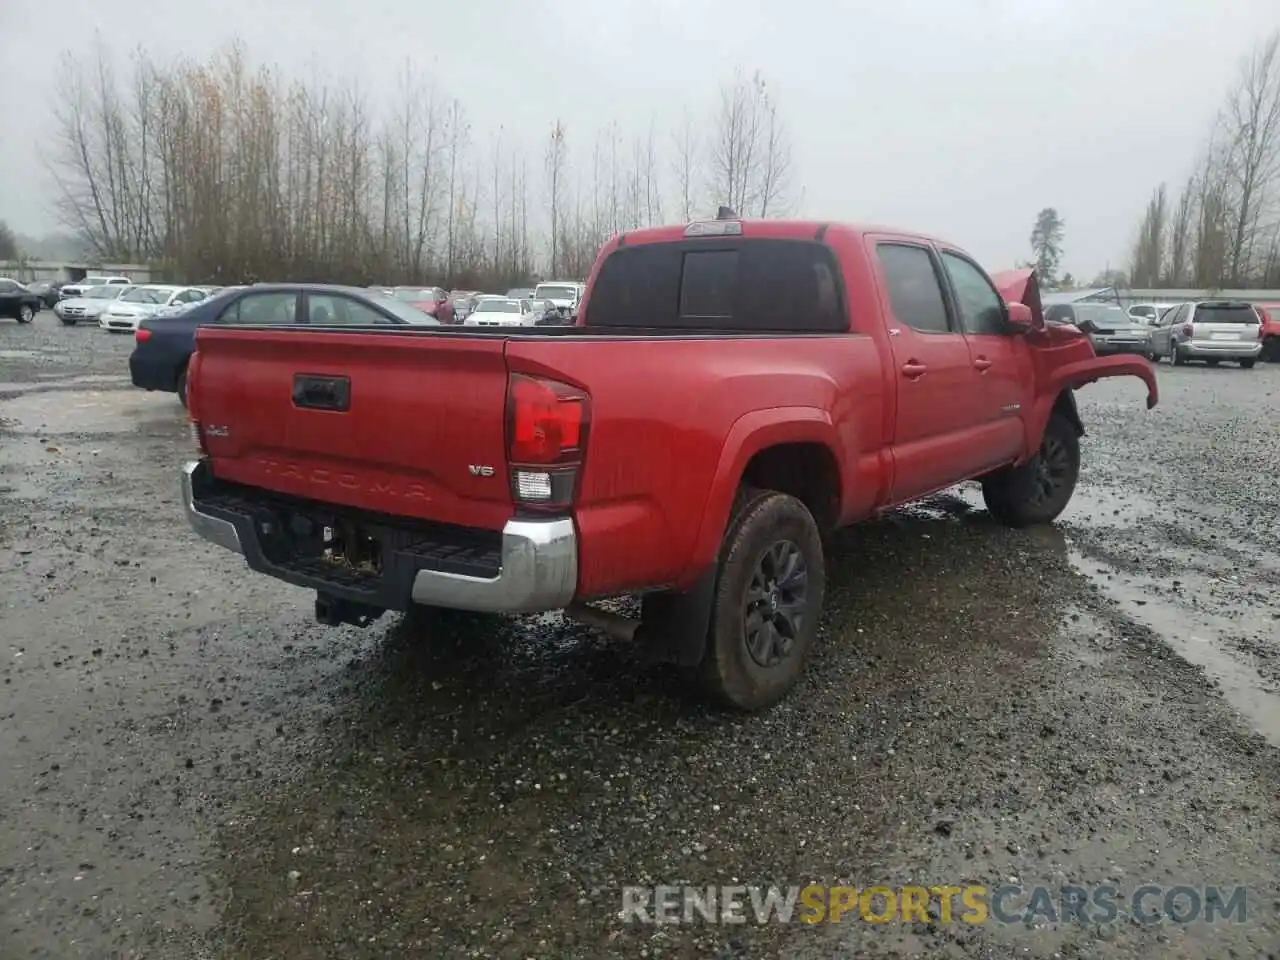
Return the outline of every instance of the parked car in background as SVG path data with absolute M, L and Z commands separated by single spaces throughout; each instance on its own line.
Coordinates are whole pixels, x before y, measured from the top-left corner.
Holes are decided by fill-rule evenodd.
M 1224 360 L 1236 362 L 1244 369 L 1252 368 L 1261 354 L 1263 346 L 1261 318 L 1253 305 L 1243 301 L 1208 300 L 1181 304 L 1161 317 L 1157 326 L 1151 330 L 1150 354 L 1153 359 L 1167 359 L 1174 367 L 1195 360 L 1202 360 L 1213 366 Z
M 44 307 L 52 309 L 59 299 L 59 289 L 62 283 L 38 280 L 26 284 L 27 288 L 33 293 L 40 297 Z
M 13 318 L 20 324 L 30 324 L 43 305 L 42 299 L 23 284 L 10 278 L 0 278 L 0 318 Z
M 569 318 L 576 317 L 579 304 L 585 288 L 583 284 L 567 281 L 554 281 L 536 285 L 533 296 L 534 299 L 551 301 L 562 316 Z
M 474 309 L 476 291 L 454 291 L 449 294 L 453 309 L 453 323 L 462 323 Z
M 474 311 L 463 323 L 470 327 L 481 326 L 503 327 L 518 326 L 533 326 L 536 319 L 532 302 L 528 300 L 519 300 L 504 298 L 489 298 L 478 302 Z
M 1130 317 L 1149 327 L 1155 325 L 1164 312 L 1176 305 L 1169 303 L 1143 303 L 1130 305 L 1127 312 Z
M 536 318 L 535 325 L 540 326 L 563 326 L 572 325 L 576 318 L 563 315 L 552 301 L 535 301 L 534 306 Z
M 173 316 L 183 312 L 203 300 L 226 288 L 219 286 L 195 286 L 187 289 L 199 295 L 190 295 L 186 298 L 179 297 L 175 298 L 167 305 L 161 307 L 155 311 L 154 315 L 162 317 L 167 316 Z
M 133 385 L 149 391 L 175 392 L 185 406 L 187 366 L 195 346 L 195 330 L 203 324 L 271 326 L 409 325 L 438 326 L 439 320 L 404 302 L 371 289 L 319 284 L 259 284 L 224 288 L 176 315 L 146 317 L 135 334 L 135 346 L 128 362 Z
M 123 293 L 102 312 L 99 319 L 100 327 L 110 332 L 121 333 L 130 333 L 137 330 L 142 320 L 155 314 L 160 310 L 174 305 L 194 303 L 205 298 L 205 292 L 202 288 L 180 286 L 147 284 L 134 286 Z
M 1088 335 L 1098 355 L 1128 353 L 1148 356 L 1150 352 L 1149 334 L 1151 329 L 1144 321 L 1136 318 L 1117 305 L 1104 303 L 1073 303 L 1069 304 L 1055 304 L 1045 308 L 1046 322 L 1072 324 Z
M 406 303 L 439 320 L 442 324 L 449 324 L 454 322 L 453 306 L 446 291 L 440 287 L 418 287 L 401 286 L 393 288 L 393 298 Z
M 1254 304 L 1262 323 L 1261 333 L 1263 342 L 1263 347 L 1260 357 L 1264 362 L 1280 362 L 1280 303 Z
M 64 325 L 74 326 L 82 322 L 89 323 L 98 323 L 106 309 L 123 294 L 132 288 L 127 285 L 102 285 L 89 288 L 79 296 L 60 300 L 54 307 L 54 313 Z
M 517 300 L 524 299 L 535 299 L 535 292 L 534 288 L 514 288 L 507 291 L 505 295 L 508 299 L 513 299 Z
M 68 299 L 81 296 L 83 292 L 97 286 L 133 286 L 133 281 L 125 276 L 95 276 L 86 276 L 83 280 L 65 284 L 60 288 L 59 295 L 61 299 Z

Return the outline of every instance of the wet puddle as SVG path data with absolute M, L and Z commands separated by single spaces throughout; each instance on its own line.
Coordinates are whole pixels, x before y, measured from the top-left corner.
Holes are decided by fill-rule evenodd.
M 1192 610 L 1167 598 L 1170 583 L 1128 574 L 1122 575 L 1109 566 L 1072 549 L 1069 554 L 1073 567 L 1093 583 L 1130 618 L 1154 631 L 1187 661 L 1202 668 L 1208 678 L 1217 682 L 1224 697 L 1261 734 L 1273 745 L 1280 746 L 1280 692 L 1227 643 L 1229 638 L 1243 636 L 1266 637 L 1275 632 L 1275 623 L 1267 609 L 1247 609 L 1237 618 L 1229 618 L 1202 610 Z M 1204 590 L 1207 584 L 1191 584 L 1191 590 Z M 1188 573 L 1184 572 L 1180 575 L 1185 582 Z
M 1081 484 L 1076 490 L 1071 500 L 1061 516 L 1059 522 L 1084 526 L 1127 526 L 1157 515 L 1158 507 L 1155 501 L 1143 495 Z M 974 482 L 957 488 L 954 492 L 957 498 L 973 510 L 986 511 L 980 486 Z
M 39 374 L 35 382 L 0 383 L 0 393 L 7 394 L 33 392 L 41 392 L 82 385 L 126 385 L 131 383 L 129 376 L 117 375 L 88 375 L 68 377 L 62 374 Z M 1 357 L 4 351 L 0 351 Z
M 33 390 L 0 402 L 0 415 L 6 429 L 14 432 L 47 436 L 92 433 L 127 433 L 151 423 L 164 423 L 181 420 L 181 412 L 172 395 L 125 391 Z

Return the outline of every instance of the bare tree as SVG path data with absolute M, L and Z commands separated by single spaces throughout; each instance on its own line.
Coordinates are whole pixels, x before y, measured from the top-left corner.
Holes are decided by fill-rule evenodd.
M 1221 288 L 1226 277 L 1229 263 L 1228 234 L 1231 217 L 1227 199 L 1228 187 L 1223 154 L 1212 146 L 1206 155 L 1197 178 L 1196 210 L 1197 215 L 1193 278 L 1197 286 L 1209 288 Z
M 1222 118 L 1226 148 L 1225 178 L 1230 192 L 1223 200 L 1230 204 L 1227 272 L 1233 286 L 1242 285 L 1249 270 L 1264 212 L 1273 198 L 1268 195 L 1280 173 L 1280 30 L 1276 30 L 1242 62 L 1236 87 L 1230 93 Z
M 1167 230 L 1167 186 L 1162 183 L 1154 192 L 1148 204 L 1135 245 L 1129 275 L 1134 286 L 1142 288 L 1154 286 L 1160 279 L 1160 272 L 1164 259 L 1164 246 Z
M 548 206 L 550 218 L 550 271 L 555 276 L 561 258 L 562 205 L 568 157 L 565 126 L 558 119 L 553 125 L 546 147 L 545 164 Z
M 458 234 L 457 229 L 465 192 L 459 177 L 459 166 L 469 133 L 469 127 L 466 122 L 460 102 L 454 99 L 449 108 L 446 126 L 448 141 L 448 194 L 447 247 L 445 274 L 452 281 L 455 271 L 458 246 Z
M 757 199 L 758 176 L 762 150 L 761 140 L 763 80 L 758 73 L 748 77 L 739 72 L 721 87 L 714 136 L 709 150 L 710 176 L 709 191 L 715 204 L 728 204 L 740 213 L 754 206 Z
M 695 120 L 686 108 L 672 136 L 674 152 L 673 171 L 676 188 L 676 198 L 682 223 L 693 219 L 695 207 L 695 186 L 702 174 L 700 169 L 701 145 Z
M 792 154 L 790 142 L 784 122 L 779 115 L 777 103 L 766 92 L 761 84 L 762 108 L 764 112 L 763 131 L 763 149 L 759 170 L 759 214 L 761 218 L 783 215 L 790 209 L 788 193 L 791 187 L 792 165 Z
M 1192 228 L 1195 211 L 1195 178 L 1190 176 L 1184 185 L 1179 197 L 1178 202 L 1169 225 L 1167 249 L 1168 253 L 1164 276 L 1165 282 L 1176 288 L 1187 282 L 1187 275 L 1193 239 Z
M 641 172 L 644 190 L 644 224 L 649 225 L 660 223 L 663 217 L 662 198 L 658 173 L 658 158 L 655 140 L 655 127 L 652 119 L 641 151 L 637 155 L 637 165 Z

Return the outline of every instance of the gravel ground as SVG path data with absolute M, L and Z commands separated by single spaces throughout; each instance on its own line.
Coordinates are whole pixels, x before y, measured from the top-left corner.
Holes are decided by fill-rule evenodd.
M 1280 852 L 1280 603 L 1280 450 L 1275 416 L 1280 367 L 1160 370 L 1163 404 L 1148 414 L 1137 381 L 1100 383 L 1081 391 L 1086 468 L 1072 508 L 1058 527 L 1017 533 L 993 525 L 967 488 L 853 530 L 837 539 L 822 647 L 798 694 L 761 717 L 724 717 L 688 701 L 669 674 L 640 666 L 629 649 L 554 617 L 409 625 L 390 616 L 366 631 L 315 626 L 308 593 L 259 576 L 187 531 L 178 508 L 176 465 L 192 452 L 175 398 L 133 391 L 124 375 L 130 341 L 92 329 L 64 329 L 46 312 L 28 329 L 0 322 L 0 926 L 0 957 L 247 958 L 392 957 L 1257 957 L 1280 953 L 1276 866 Z M 1245 923 L 943 923 L 641 926 L 618 921 L 623 885 L 767 883 L 1114 885 L 1125 895 L 1143 884 L 1248 887 Z

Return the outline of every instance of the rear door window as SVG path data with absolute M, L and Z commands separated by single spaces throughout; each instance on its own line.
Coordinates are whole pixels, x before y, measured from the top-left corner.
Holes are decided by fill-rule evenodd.
M 913 244 L 877 244 L 877 256 L 883 272 L 894 316 L 901 322 L 918 331 L 929 333 L 946 333 L 951 331 L 946 305 L 932 255 L 928 249 Z
M 845 332 L 848 328 L 837 264 L 829 247 L 814 241 L 765 239 L 705 240 L 647 244 L 615 250 L 602 265 L 587 307 L 586 324 L 600 328 L 634 328 L 750 332 Z
M 315 325 L 376 325 L 392 323 L 390 319 L 371 307 L 345 296 L 308 293 L 307 298 L 307 309 L 308 323 Z
M 218 318 L 218 322 L 228 324 L 263 325 L 287 325 L 296 323 L 298 294 L 291 292 L 263 292 L 247 294 L 239 298 L 229 305 Z

